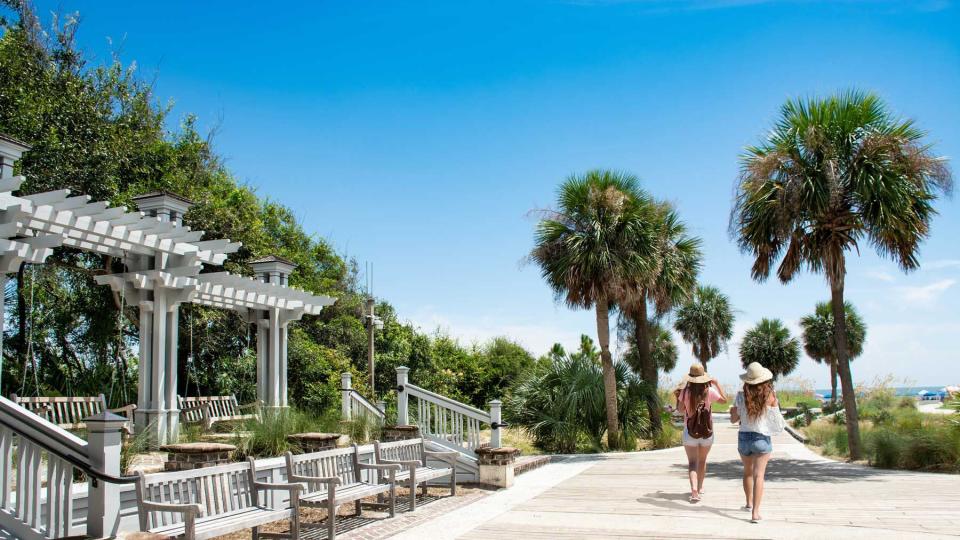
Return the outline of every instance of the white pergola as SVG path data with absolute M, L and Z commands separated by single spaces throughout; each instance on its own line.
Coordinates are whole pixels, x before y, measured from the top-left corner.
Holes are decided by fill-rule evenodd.
M 205 265 L 219 266 L 242 245 L 225 239 L 201 240 L 204 233 L 183 225 L 182 217 L 193 203 L 172 193 L 155 192 L 135 198 L 139 211 L 132 213 L 121 207 L 110 207 L 107 202 L 91 202 L 89 196 L 72 196 L 65 190 L 18 196 L 13 194 L 26 178 L 12 175 L 12 165 L 29 147 L 0 134 L 0 285 L 5 284 L 7 273 L 16 272 L 22 262 L 37 264 L 45 262 L 55 247 L 66 246 L 115 257 L 124 262 L 125 272 L 95 277 L 96 282 L 121 294 L 127 304 L 139 307 L 139 386 L 136 421 L 138 431 L 149 430 L 151 440 L 161 444 L 176 440 L 180 421 L 177 400 L 177 356 L 179 304 L 187 302 L 234 310 L 257 327 L 257 396 L 265 407 L 287 407 L 287 325 L 306 314 L 317 314 L 336 299 L 312 294 L 288 286 L 288 278 L 295 266 L 292 262 L 273 256 L 250 261 L 256 277 L 252 278 L 224 272 L 201 273 Z

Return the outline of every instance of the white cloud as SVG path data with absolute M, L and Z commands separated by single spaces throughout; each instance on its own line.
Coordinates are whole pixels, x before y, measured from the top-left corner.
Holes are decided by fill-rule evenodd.
M 960 268 L 960 260 L 952 259 L 943 259 L 941 260 L 936 260 L 924 263 L 920 266 L 924 269 L 931 270 L 939 270 L 955 268 Z
M 921 286 L 906 286 L 898 287 L 897 289 L 903 301 L 912 304 L 922 306 L 928 306 L 933 304 L 950 288 L 957 282 L 953 279 L 945 279 Z
M 873 279 L 886 282 L 894 282 L 895 280 L 893 275 L 887 272 L 878 270 L 866 271 L 866 276 Z

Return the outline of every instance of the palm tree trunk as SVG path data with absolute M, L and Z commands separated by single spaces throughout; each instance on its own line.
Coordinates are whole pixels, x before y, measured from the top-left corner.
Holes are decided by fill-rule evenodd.
M 835 358 L 829 358 L 828 360 L 830 364 L 831 374 L 831 403 L 834 404 L 836 403 L 837 395 L 837 386 L 838 382 L 837 377 L 838 376 L 837 369 L 837 362 Z
M 831 303 L 834 319 L 834 337 L 837 347 L 837 356 L 836 361 L 842 389 L 849 448 L 851 460 L 858 460 L 862 458 L 861 446 L 856 398 L 849 362 L 844 300 L 844 277 L 842 275 L 831 280 Z
M 657 368 L 653 360 L 650 342 L 646 300 L 647 296 L 646 291 L 642 291 L 641 297 L 637 307 L 634 311 L 635 338 L 639 357 L 641 376 L 653 389 L 647 397 L 647 406 L 652 436 L 658 436 L 662 430 L 662 422 L 657 392 L 658 384 L 658 377 Z
M 601 361 L 603 376 L 607 422 L 608 445 L 611 449 L 620 448 L 620 434 L 618 422 L 618 414 L 617 393 L 615 373 L 612 362 L 612 358 L 609 348 L 609 304 L 605 298 L 597 300 L 596 307 L 596 314 L 599 346 L 601 351 Z
M 706 373 L 707 371 L 707 366 L 710 359 L 708 356 L 709 349 L 706 343 L 706 339 L 701 342 L 700 348 L 701 358 L 697 358 L 703 366 Z

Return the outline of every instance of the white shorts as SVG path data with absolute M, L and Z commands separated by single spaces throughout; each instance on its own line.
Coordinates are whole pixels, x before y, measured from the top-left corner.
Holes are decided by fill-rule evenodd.
M 684 446 L 697 447 L 707 447 L 712 446 L 714 439 L 714 435 L 712 435 L 708 438 L 700 439 L 694 438 L 690 436 L 685 426 L 682 435 L 682 443 Z

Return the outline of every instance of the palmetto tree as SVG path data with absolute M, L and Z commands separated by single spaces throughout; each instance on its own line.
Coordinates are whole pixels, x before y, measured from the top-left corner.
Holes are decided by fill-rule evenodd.
M 606 403 L 607 433 L 608 444 L 614 448 L 620 445 L 616 384 L 609 344 L 609 310 L 623 298 L 629 277 L 651 273 L 650 255 L 655 251 L 655 231 L 650 214 L 652 205 L 648 197 L 639 189 L 637 180 L 632 175 L 594 169 L 584 174 L 569 177 L 559 188 L 556 209 L 545 214 L 538 224 L 533 248 L 529 257 L 540 266 L 542 275 L 559 299 L 571 308 L 595 309 Z
M 678 350 L 671 333 L 659 320 L 655 319 L 648 322 L 648 330 L 651 358 L 658 372 L 670 372 L 675 368 L 678 358 Z M 626 337 L 627 350 L 622 359 L 639 375 L 641 371 L 640 356 L 636 343 L 632 320 L 625 320 L 629 323 L 622 329 L 629 333 Z
M 690 298 L 677 309 L 674 327 L 685 341 L 691 344 L 693 355 L 706 367 L 709 361 L 719 355 L 733 335 L 734 314 L 728 297 L 712 286 L 699 286 Z
M 653 356 L 648 310 L 651 306 L 656 317 L 662 316 L 687 299 L 694 290 L 702 259 L 700 248 L 701 240 L 688 235 L 685 226 L 675 211 L 668 203 L 656 203 L 651 215 L 655 220 L 652 224 L 657 232 L 655 249 L 650 255 L 648 265 L 651 271 L 633 276 L 632 284 L 621 306 L 623 313 L 632 320 L 633 324 L 636 359 L 641 377 L 656 390 L 658 385 L 658 367 Z M 660 404 L 655 390 L 647 406 L 654 437 L 661 432 L 662 427 Z
M 771 319 L 763 318 L 757 325 L 745 334 L 740 346 L 740 354 L 742 365 L 746 368 L 751 362 L 757 362 L 773 372 L 775 379 L 791 372 L 799 365 L 800 351 L 799 341 L 791 336 L 789 331 L 779 319 Z
M 836 341 L 833 334 L 835 327 L 831 302 L 821 302 L 816 305 L 815 313 L 803 317 L 800 322 L 804 347 L 806 354 L 819 363 L 826 363 L 830 366 L 831 380 L 831 402 L 835 402 L 837 394 L 837 366 Z M 866 337 L 866 326 L 861 316 L 850 302 L 845 302 L 845 322 L 847 337 L 849 361 L 861 355 Z
M 855 395 L 849 363 L 850 352 L 845 330 L 844 293 L 847 253 L 865 243 L 895 260 L 905 272 L 919 267 L 917 255 L 919 243 L 927 236 L 937 196 L 952 189 L 952 177 L 944 159 L 935 156 L 912 121 L 896 118 L 876 95 L 853 91 L 821 99 L 797 99 L 784 104 L 773 130 L 760 145 L 745 150 L 731 218 L 731 231 L 743 251 L 755 256 L 751 274 L 755 280 L 765 280 L 779 260 L 776 275 L 784 283 L 791 281 L 803 269 L 824 273 L 830 286 L 835 328 L 837 365 L 841 381 L 851 459 L 859 459 L 862 455 Z

